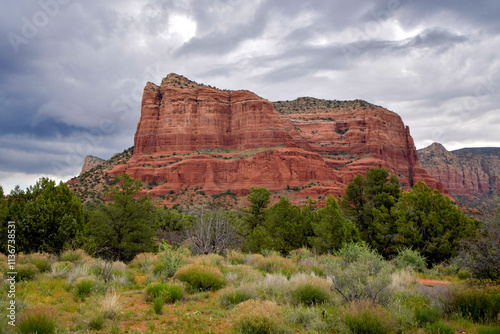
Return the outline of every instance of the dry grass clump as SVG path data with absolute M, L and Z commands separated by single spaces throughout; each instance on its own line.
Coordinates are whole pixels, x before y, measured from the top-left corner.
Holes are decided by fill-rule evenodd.
M 85 264 L 81 264 L 76 266 L 68 273 L 67 278 L 67 283 L 70 287 L 78 278 L 82 277 L 86 277 L 89 276 L 90 270 L 89 266 Z
M 141 253 L 137 255 L 136 255 L 129 265 L 130 267 L 134 267 L 139 269 L 144 272 L 151 272 L 155 263 L 158 262 L 158 257 L 156 254 L 152 253 Z
M 224 275 L 229 285 L 236 287 L 242 284 L 255 282 L 261 280 L 263 277 L 262 273 L 254 268 L 248 265 L 235 265 L 233 266 L 229 266 L 224 268 Z
M 69 262 L 56 262 L 52 264 L 50 273 L 48 274 L 53 278 L 57 278 L 55 279 L 62 278 L 67 278 L 72 269 L 74 269 L 75 265 L 73 263 Z
M 282 313 L 280 307 L 275 303 L 270 301 L 254 300 L 248 300 L 235 307 L 233 314 L 233 324 L 232 329 L 233 333 L 260 333 L 264 334 L 269 333 L 276 333 L 280 332 L 282 320 Z
M 313 255 L 312 251 L 307 248 L 303 248 L 305 247 L 297 249 L 290 251 L 290 252 L 288 257 L 297 263 L 304 259 L 312 258 L 314 256 Z
M 40 307 L 31 308 L 27 309 L 22 312 L 17 320 L 16 325 L 19 333 L 44 333 L 49 334 L 56 333 L 57 329 L 57 325 L 56 320 L 51 317 L 56 311 L 52 308 L 44 306 L 38 306 Z
M 330 302 L 331 298 L 331 290 L 332 282 L 326 279 L 317 277 L 313 275 L 309 275 L 302 273 L 293 276 L 290 280 L 292 300 L 294 304 L 301 304 L 309 306 Z
M 199 255 L 192 257 L 188 257 L 186 258 L 186 262 L 190 264 L 198 264 L 207 265 L 222 266 L 225 261 L 224 257 L 220 255 L 216 254 L 208 254 L 204 255 Z
M 290 287 L 288 279 L 284 275 L 280 274 L 268 274 L 258 283 L 257 288 L 262 297 L 263 298 L 276 301 L 277 302 L 287 302 L 291 299 L 290 292 Z
M 230 251 L 227 255 L 227 260 L 230 264 L 235 265 L 242 265 L 247 263 L 247 257 L 246 255 L 239 252 L 232 250 L 234 251 Z
M 109 319 L 116 319 L 121 310 L 122 304 L 120 301 L 120 295 L 116 292 L 108 292 L 101 301 L 100 304 L 100 312 L 104 318 Z

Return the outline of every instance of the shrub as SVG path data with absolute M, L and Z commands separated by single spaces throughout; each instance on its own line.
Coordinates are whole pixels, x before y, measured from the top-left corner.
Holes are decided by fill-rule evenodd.
M 295 303 L 297 304 L 312 305 L 324 303 L 329 300 L 329 294 L 320 287 L 314 285 L 310 283 L 306 283 L 298 286 L 297 288 L 292 291 L 292 297 Z
M 78 265 L 71 270 L 68 274 L 68 278 L 67 281 L 68 285 L 72 285 L 77 279 L 83 277 L 87 277 L 89 274 L 89 267 L 85 264 L 81 264 L 83 265 Z
M 22 334 L 41 333 L 47 334 L 51 334 L 56 332 L 56 324 L 55 320 L 46 315 L 46 314 L 35 312 L 22 317 L 17 325 L 18 329 Z
M 284 276 L 280 274 L 268 274 L 261 280 L 259 286 L 258 284 L 259 292 L 263 297 L 270 300 L 274 300 L 280 302 L 288 302 L 290 298 L 290 287 L 288 279 Z
M 185 263 L 182 256 L 172 249 L 171 246 L 166 243 L 162 243 L 159 247 L 160 247 L 160 252 L 158 256 L 159 261 L 154 264 L 154 268 L 153 272 L 157 275 L 163 275 L 168 278 L 173 277 L 178 268 Z
M 441 314 L 437 308 L 417 308 L 415 311 L 415 319 L 418 323 L 420 325 L 424 328 L 427 324 L 434 323 L 441 319 Z
M 387 319 L 387 314 L 384 314 L 383 310 L 375 306 L 368 303 L 364 304 L 365 303 L 359 304 L 355 303 L 351 304 L 344 317 L 344 322 L 348 329 L 354 334 L 384 334 L 390 332 L 388 324 L 383 322 L 383 319 Z
M 97 277 L 101 279 L 105 282 L 107 282 L 111 280 L 113 275 L 113 262 L 104 260 L 102 259 L 97 259 L 93 264 L 91 268 L 90 269 L 93 274 Z
M 267 257 L 257 257 L 251 260 L 251 264 L 257 268 L 267 273 L 281 273 L 286 276 L 289 277 L 297 272 L 297 266 L 289 259 L 276 255 L 271 255 Z
M 432 334 L 454 334 L 455 330 L 451 326 L 446 324 L 442 322 L 435 322 L 437 323 L 432 323 L 427 324 L 426 329 L 427 333 Z
M 409 248 L 405 248 L 400 250 L 394 261 L 397 267 L 403 269 L 409 267 L 419 272 L 421 272 L 425 270 L 427 266 L 425 257 L 420 254 L 417 250 L 413 250 Z
M 187 284 L 191 289 L 201 291 L 209 291 L 207 290 L 215 291 L 220 289 L 225 286 L 226 282 L 222 275 L 220 271 L 217 267 L 210 266 L 197 264 L 191 264 L 182 267 L 175 273 L 174 278 L 179 280 Z
M 233 327 L 232 329 L 234 333 L 240 333 L 244 334 L 259 333 L 265 334 L 270 333 L 276 333 L 280 331 L 281 317 L 281 311 L 278 305 L 271 301 L 249 300 L 238 305 L 234 310 L 233 323 Z
M 105 319 L 103 315 L 100 313 L 98 313 L 90 320 L 88 325 L 90 329 L 95 330 L 100 330 L 103 328 Z
M 338 292 L 346 302 L 357 300 L 369 300 L 374 303 L 383 303 L 387 302 L 390 296 L 388 288 L 392 281 L 391 275 L 392 268 L 380 255 L 363 244 L 347 244 L 338 253 L 342 260 L 339 265 L 329 269 L 329 273 L 333 282 L 332 289 Z
M 500 290 L 496 288 L 471 288 L 469 289 L 455 290 L 452 294 L 449 306 L 449 311 L 461 313 L 465 317 L 470 317 L 475 322 L 491 322 L 498 321 L 498 315 L 500 312 Z
M 230 251 L 227 256 L 228 262 L 234 265 L 246 264 L 246 257 L 244 254 L 234 251 Z
M 130 266 L 132 267 L 136 267 L 140 269 L 145 272 L 149 272 L 154 264 L 154 263 L 158 261 L 158 256 L 152 253 L 141 253 L 137 255 L 136 255 L 134 259 L 131 261 Z
M 162 297 L 164 296 L 158 296 L 153 299 L 153 309 L 155 313 L 159 315 L 163 313 L 163 306 L 165 302 L 165 299 Z
M 292 250 L 289 254 L 289 258 L 297 262 L 299 262 L 304 259 L 306 259 L 312 257 L 313 254 L 312 253 L 309 249 L 305 248 L 299 248 L 301 249 Z
M 39 271 L 37 267 L 30 263 L 26 263 L 28 264 L 19 264 L 16 266 L 16 270 L 17 274 L 16 277 L 16 281 L 22 281 L 22 280 L 26 281 L 34 279 L 36 275 Z
M 70 262 L 56 262 L 52 264 L 50 276 L 54 278 L 64 278 L 68 277 L 69 274 L 72 268 L 73 269 L 74 268 L 74 264 Z
M 158 297 L 162 298 L 164 302 L 173 303 L 179 300 L 183 297 L 183 290 L 180 286 L 172 284 L 166 283 L 154 283 L 156 284 L 151 284 L 147 287 L 145 292 L 146 296 L 146 301 L 152 301 Z
M 462 280 L 470 278 L 470 275 L 469 271 L 465 270 L 460 270 L 457 274 L 458 278 Z
M 91 277 L 79 277 L 75 282 L 75 284 L 73 290 L 73 294 L 75 301 L 81 300 L 82 301 L 90 295 L 94 287 L 95 282 L 93 278 Z
M 51 255 L 47 253 L 35 253 L 28 255 L 25 261 L 32 264 L 36 266 L 41 273 L 46 272 L 50 270 L 51 270 L 51 265 L 54 261 L 54 256 Z
M 285 314 L 285 322 L 293 326 L 299 326 L 304 328 L 311 333 L 329 333 L 330 326 L 326 321 L 325 323 L 326 318 L 322 317 L 321 311 L 315 308 L 300 306 L 290 308 Z
M 230 290 L 225 292 L 221 294 L 219 298 L 219 302 L 223 307 L 227 308 L 231 308 L 247 300 L 252 299 L 257 295 L 253 288 L 247 285 L 245 285 L 236 289 Z
M 487 327 L 485 326 L 479 326 L 477 329 L 477 334 L 500 334 L 500 326 Z
M 76 264 L 78 263 L 80 264 L 86 262 L 91 259 L 90 258 L 89 256 L 84 250 L 80 249 L 75 249 L 77 250 L 68 250 L 64 252 L 60 255 L 60 261 L 65 262 L 71 262 Z

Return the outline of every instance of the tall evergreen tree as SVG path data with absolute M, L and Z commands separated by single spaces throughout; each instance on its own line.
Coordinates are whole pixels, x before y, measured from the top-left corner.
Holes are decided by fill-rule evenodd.
M 149 196 L 150 195 L 136 198 L 141 189 L 142 185 L 141 181 L 133 179 L 125 173 L 118 177 L 117 176 L 118 186 L 111 189 L 108 196 L 113 202 L 106 204 L 99 204 L 90 210 L 88 218 L 88 227 L 87 231 L 89 238 L 89 244 L 94 248 L 97 255 L 111 259 L 115 259 L 123 261 L 130 261 L 137 253 L 152 251 L 154 247 L 155 222 L 154 211 L 154 207 Z

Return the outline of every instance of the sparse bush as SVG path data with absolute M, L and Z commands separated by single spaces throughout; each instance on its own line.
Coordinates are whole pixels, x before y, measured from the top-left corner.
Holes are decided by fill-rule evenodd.
M 358 300 L 369 300 L 374 303 L 386 303 L 390 297 L 390 292 L 388 288 L 392 281 L 391 275 L 392 271 L 392 267 L 375 251 L 362 244 L 349 244 L 340 249 L 338 253 L 342 260 L 339 266 L 330 269 L 329 273 L 333 283 L 332 289 L 338 292 L 346 302 Z
M 113 275 L 113 262 L 101 259 L 97 259 L 93 264 L 91 268 L 90 269 L 93 274 L 97 277 L 101 279 L 105 282 L 107 282 L 111 280 Z
M 287 310 L 285 314 L 285 323 L 294 326 L 298 326 L 302 327 L 306 330 L 311 333 L 329 333 L 330 326 L 329 325 L 326 318 L 322 317 L 322 311 L 319 309 L 311 307 L 300 306 L 298 307 L 292 307 Z
M 153 266 L 158 260 L 158 256 L 152 253 L 140 253 L 131 261 L 130 266 L 132 267 L 136 267 L 140 269 L 144 272 L 150 272 Z
M 451 326 L 446 324 L 442 322 L 438 322 L 434 323 L 430 323 L 426 325 L 426 332 L 430 334 L 454 334 L 455 330 Z
M 272 300 L 279 302 L 288 302 L 290 298 L 290 287 L 288 279 L 284 275 L 280 274 L 268 274 L 261 280 L 258 286 L 259 292 L 263 297 L 267 299 Z
M 192 289 L 198 291 L 209 291 L 207 290 L 215 291 L 220 289 L 225 286 L 226 282 L 222 275 L 220 271 L 217 267 L 197 264 L 191 264 L 182 267 L 175 273 L 174 278 L 179 280 L 187 284 Z
M 39 271 L 37 267 L 30 263 L 26 263 L 28 264 L 19 264 L 16 266 L 16 270 L 17 274 L 15 277 L 16 277 L 16 281 L 23 281 L 33 280 Z
M 470 275 L 469 271 L 465 270 L 460 270 L 457 274 L 458 278 L 462 280 L 470 278 Z
M 297 262 L 299 262 L 304 259 L 306 259 L 312 257 L 313 254 L 312 253 L 308 248 L 298 248 L 300 249 L 292 250 L 289 254 L 289 258 Z
M 146 301 L 153 301 L 155 298 L 162 297 L 164 302 L 173 303 L 179 300 L 183 297 L 183 291 L 182 287 L 174 284 L 164 283 L 156 283 L 148 285 L 145 291 L 146 297 Z
M 24 316 L 23 315 L 17 324 L 19 332 L 23 334 L 42 333 L 47 334 L 51 334 L 56 332 L 56 321 L 47 315 L 43 313 L 37 312 L 32 312 Z
M 234 265 L 238 265 L 245 264 L 247 259 L 245 255 L 241 253 L 234 251 L 230 251 L 227 256 L 228 262 Z
M 437 308 L 433 307 L 434 308 L 417 308 L 415 311 L 415 319 L 420 326 L 424 327 L 428 324 L 431 324 L 436 322 L 441 319 L 441 314 L 439 310 Z
M 92 277 L 79 277 L 75 282 L 73 289 L 73 296 L 75 300 L 76 301 L 80 300 L 83 301 L 90 295 L 94 287 L 95 281 Z
M 278 305 L 271 301 L 249 300 L 238 305 L 234 310 L 233 323 L 233 327 L 232 329 L 234 333 L 248 334 L 259 333 L 265 334 L 270 333 L 278 333 L 281 328 L 281 311 Z
M 416 271 L 421 272 L 425 270 L 427 266 L 425 257 L 421 255 L 418 251 L 408 248 L 404 248 L 398 252 L 398 254 L 394 260 L 396 267 L 403 269 L 409 267 Z
M 173 250 L 171 246 L 166 243 L 162 243 L 159 247 L 160 251 L 158 255 L 159 261 L 154 264 L 154 268 L 153 272 L 157 275 L 162 275 L 168 278 L 173 277 L 178 268 L 185 263 L 183 257 L 174 250 Z
M 219 303 L 224 307 L 228 309 L 233 307 L 247 300 L 252 299 L 256 297 L 256 293 L 254 289 L 247 285 L 245 285 L 238 288 L 231 290 L 226 291 L 220 295 L 219 299 Z

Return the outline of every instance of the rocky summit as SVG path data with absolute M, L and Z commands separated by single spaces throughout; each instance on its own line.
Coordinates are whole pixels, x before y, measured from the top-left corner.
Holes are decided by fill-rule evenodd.
M 416 149 L 408 127 L 396 113 L 364 101 L 331 101 L 304 97 L 292 101 L 270 102 L 247 90 L 223 90 L 197 83 L 177 74 L 169 74 L 160 85 L 147 83 L 144 89 L 140 117 L 134 139 L 134 153 L 127 163 L 116 165 L 107 173 L 111 176 L 126 173 L 148 184 L 148 192 L 155 197 L 164 197 L 186 187 L 195 187 L 205 194 L 219 194 L 228 190 L 237 196 L 245 196 L 251 187 L 265 187 L 274 192 L 293 190 L 296 198 L 319 197 L 330 194 L 337 196 L 343 194 L 348 184 L 359 173 L 364 174 L 369 168 L 385 168 L 397 175 L 404 186 L 411 186 L 420 179 L 432 188 L 444 190 L 419 164 Z

